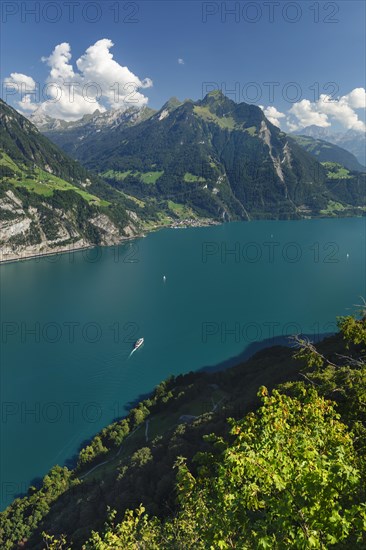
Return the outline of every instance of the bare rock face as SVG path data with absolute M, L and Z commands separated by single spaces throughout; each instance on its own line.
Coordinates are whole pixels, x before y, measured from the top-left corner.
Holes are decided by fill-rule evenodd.
M 124 206 L 118 200 L 116 204 L 104 201 L 97 195 L 86 193 L 79 188 L 91 188 L 97 179 L 45 138 L 30 121 L 0 99 L 0 261 L 9 261 L 36 256 L 68 251 L 87 247 L 117 244 L 127 237 L 123 227 L 128 225 L 127 235 L 136 235 L 139 220 L 134 220 L 127 214 Z M 111 193 L 109 186 L 98 179 L 97 191 L 102 195 Z M 40 110 L 35 118 L 40 122 L 45 116 Z M 141 114 L 134 111 L 129 114 L 131 119 Z
M 111 222 L 111 220 L 105 214 L 101 214 L 96 217 L 91 219 L 90 223 L 99 229 L 101 233 L 101 244 L 106 245 L 113 245 L 118 244 L 121 240 L 121 232 L 117 226 Z
M 133 224 L 129 224 L 124 228 L 124 232 L 127 238 L 133 238 L 135 235 L 136 237 L 136 228 Z
M 17 235 L 24 234 L 30 229 L 31 219 L 27 217 L 23 208 L 22 202 L 15 196 L 13 192 L 9 190 L 1 200 L 0 198 L 0 242 L 5 243 Z
M 30 229 L 31 219 L 25 217 L 24 219 L 20 218 L 15 218 L 15 220 L 5 220 L 0 223 L 0 238 L 1 242 L 5 242 L 18 235 L 23 235 L 27 233 Z
M 123 229 L 119 227 L 105 214 L 101 213 L 87 220 L 86 226 L 95 228 L 98 232 L 89 232 L 81 229 L 73 211 L 65 211 L 51 207 L 49 204 L 41 202 L 38 207 L 30 206 L 26 207 L 22 201 L 9 189 L 0 200 L 0 262 L 17 260 L 44 255 L 67 252 L 99 245 L 109 246 L 118 244 L 127 238 L 135 237 L 138 232 L 137 226 L 138 218 L 133 220 Z M 98 236 L 98 241 L 94 240 L 89 235 Z
M 15 247 L 6 245 L 1 249 L 0 256 L 0 261 L 2 262 L 19 260 L 53 254 L 70 252 L 90 247 L 92 245 L 83 239 L 76 240 L 68 245 L 54 246 L 50 247 L 48 243 L 42 243 L 38 245 L 28 245 Z

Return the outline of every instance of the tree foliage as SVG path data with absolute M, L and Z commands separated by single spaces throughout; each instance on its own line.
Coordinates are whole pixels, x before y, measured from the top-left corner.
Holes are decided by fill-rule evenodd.
M 258 391 L 263 403 L 260 409 L 238 421 L 232 420 L 229 437 L 206 436 L 213 445 L 212 452 L 197 454 L 195 460 L 199 465 L 198 474 L 194 477 L 184 459 L 178 460 L 177 491 L 180 508 L 176 516 L 161 522 L 156 518 L 149 518 L 142 508 L 127 512 L 123 521 L 116 526 L 109 526 L 103 535 L 94 533 L 86 545 L 86 549 L 108 550 L 112 548 L 175 548 L 220 549 L 327 548 L 341 545 L 349 548 L 364 547 L 366 542 L 365 454 L 365 365 L 362 359 L 362 349 L 356 360 L 352 355 L 342 358 L 352 365 L 337 365 L 331 362 L 310 343 L 300 341 L 299 357 L 308 361 L 310 388 L 299 382 L 283 385 L 284 394 L 276 389 L 271 395 L 264 386 Z M 339 320 L 340 331 L 350 347 L 365 344 L 365 318 L 359 319 L 348 317 Z M 315 385 L 326 395 L 341 390 L 347 398 L 352 394 L 352 401 L 339 407 L 348 426 L 341 421 L 341 414 L 335 410 L 335 403 L 318 394 Z
M 9 550 L 17 547 L 16 542 L 24 544 L 34 531 L 37 526 L 48 513 L 53 502 L 62 494 L 73 485 L 78 484 L 78 480 L 72 480 L 72 472 L 65 467 L 55 466 L 43 479 L 42 486 L 38 492 L 35 488 L 30 487 L 28 497 L 22 499 L 18 497 L 8 509 L 1 513 L 0 520 L 0 547 L 5 550 Z
M 283 548 L 327 548 L 343 541 L 366 542 L 362 534 L 366 527 L 366 507 L 362 487 L 359 461 L 346 426 L 342 423 L 331 402 L 319 396 L 315 389 L 304 390 L 300 398 L 293 398 L 275 391 L 270 396 L 263 386 L 260 391 L 263 404 L 258 412 L 249 414 L 241 421 L 231 421 L 231 441 L 227 442 L 222 438 L 210 438 L 219 452 L 201 454 L 195 458 L 200 464 L 199 474 L 194 478 L 183 460 L 178 463 L 177 487 L 180 510 L 175 518 L 162 522 L 147 516 L 142 508 L 127 512 L 123 521 L 115 527 L 108 526 L 104 534 L 94 534 L 84 548 L 90 550 L 108 550 L 114 548 L 178 549 Z
M 339 319 L 340 333 L 316 345 L 297 338 L 302 379 L 287 380 L 270 393 L 263 385 L 258 394 L 259 403 L 253 403 L 249 409 L 238 415 L 228 402 L 220 413 L 199 416 L 192 424 L 179 424 L 167 435 L 145 443 L 144 437 L 121 462 L 115 477 L 96 486 L 80 483 L 70 472 L 59 469 L 44 478 L 43 488 L 33 491 L 24 499 L 17 499 L 0 517 L 0 541 L 6 550 L 30 540 L 30 548 L 45 550 L 45 543 L 51 550 L 110 550 L 227 549 L 231 548 L 250 549 L 366 548 L 366 412 L 365 317 L 362 313 L 360 318 L 348 317 Z M 201 395 L 207 384 L 207 375 L 191 373 L 159 384 L 152 396 L 132 409 L 128 418 L 116 422 L 99 433 L 90 444 L 97 456 L 88 465 L 105 456 L 103 448 L 112 449 L 140 425 L 141 418 L 159 411 L 172 414 L 187 397 Z M 209 376 L 227 390 L 236 405 L 242 400 L 247 364 Z M 275 348 L 257 354 L 256 369 L 266 360 L 272 368 L 281 366 L 281 358 L 291 355 L 292 351 Z M 74 500 L 80 501 L 80 506 L 67 507 L 67 486 L 76 482 Z M 43 545 L 30 536 L 38 530 L 49 533 L 43 536 Z M 64 515 L 64 521 L 58 522 L 57 514 Z M 164 501 L 175 494 L 176 505 L 172 500 Z M 87 498 L 78 490 L 84 488 Z M 110 501 L 114 506 L 107 511 Z

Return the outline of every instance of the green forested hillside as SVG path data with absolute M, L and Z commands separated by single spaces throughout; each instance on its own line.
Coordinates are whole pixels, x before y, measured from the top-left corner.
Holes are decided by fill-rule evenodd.
M 346 131 L 334 132 L 331 129 L 322 127 L 315 125 L 311 125 L 294 132 L 297 135 L 314 138 L 316 140 L 322 140 L 335 145 L 349 152 L 356 157 L 359 163 L 364 167 L 366 166 L 366 150 L 365 131 L 350 129 Z
M 73 250 L 95 245 L 113 245 L 128 237 L 132 237 L 144 230 L 171 224 L 182 219 L 197 219 L 198 215 L 189 207 L 153 196 L 140 200 L 132 195 L 112 186 L 102 177 L 89 171 L 67 155 L 37 130 L 31 122 L 0 99 L 0 238 L 1 252 L 0 261 L 9 261 L 39 255 Z M 144 186 L 153 186 L 159 174 L 152 171 L 142 176 Z M 134 110 L 130 117 L 137 116 Z
M 238 105 L 218 92 L 213 92 L 197 103 L 190 101 L 165 107 L 147 120 L 129 128 L 119 127 L 112 131 L 108 138 L 98 135 L 81 143 L 75 153 L 81 162 L 94 170 L 104 173 L 109 170 L 122 173 L 130 172 L 122 181 L 117 178 L 109 177 L 108 182 L 142 199 L 146 196 L 156 196 L 190 205 L 199 213 L 219 218 L 248 219 L 254 217 L 300 217 L 302 208 L 312 211 L 316 208 L 314 200 L 315 195 L 320 206 L 326 204 L 323 172 L 314 159 L 295 144 L 291 149 L 291 162 L 286 136 L 266 120 L 262 110 L 255 106 L 243 103 Z M 151 171 L 162 172 L 153 186 L 144 184 L 143 175 Z M 195 178 L 187 181 L 187 174 L 191 174 Z M 319 177 L 315 182 L 314 173 Z
M 326 209 L 321 212 L 327 215 L 336 215 L 337 212 L 341 214 L 352 210 L 345 205 L 357 205 L 353 211 L 356 214 L 366 211 L 366 172 L 362 173 L 349 170 L 339 163 L 331 162 L 323 162 L 322 164 L 327 172 L 327 187 L 333 199 L 329 201 Z
M 353 154 L 339 146 L 322 139 L 317 139 L 307 136 L 291 134 L 291 139 L 295 140 L 296 142 L 310 153 L 320 162 L 335 162 L 342 165 L 349 170 L 365 172 L 366 168 L 361 164 Z
M 80 453 L 76 469 L 70 470 L 57 466 L 46 476 L 40 489 L 31 488 L 28 496 L 17 500 L 0 515 L 0 545 L 7 550 L 21 546 L 30 549 L 59 548 L 106 550 L 152 549 L 261 548 L 366 548 L 365 452 L 366 448 L 366 320 L 362 311 L 360 318 L 348 317 L 339 319 L 340 332 L 315 346 L 305 339 L 295 339 L 296 349 L 276 347 L 263 350 L 247 362 L 224 371 L 209 373 L 193 373 L 172 378 L 158 386 L 153 395 L 131 410 L 127 418 L 116 422 L 102 431 Z
M 0 149 L 8 155 L 14 162 L 32 170 L 35 166 L 78 186 L 90 177 L 86 169 L 69 157 L 49 140 L 38 131 L 37 129 L 29 120 L 22 116 L 0 99 Z
M 133 224 L 127 210 L 138 210 L 133 202 L 119 193 L 100 178 L 90 173 L 78 163 L 73 160 L 41 134 L 34 125 L 0 99 L 0 209 L 1 217 L 0 228 L 1 260 L 12 260 L 39 254 L 45 254 L 100 244 L 116 244 L 139 229 L 136 215 Z
M 103 175 L 112 186 L 141 200 L 171 200 L 189 207 L 199 215 L 212 217 L 220 220 L 265 218 L 288 219 L 324 215 L 330 201 L 342 201 L 343 215 L 355 213 L 366 201 L 351 181 L 344 189 L 342 198 L 333 195 L 327 181 L 326 171 L 316 159 L 292 138 L 270 123 L 259 107 L 243 103 L 237 104 L 218 91 L 213 91 L 199 102 L 171 100 L 158 112 L 133 125 L 120 124 L 104 132 L 87 134 L 73 146 L 73 155 L 86 166 Z M 64 146 L 68 130 L 48 132 L 49 137 Z

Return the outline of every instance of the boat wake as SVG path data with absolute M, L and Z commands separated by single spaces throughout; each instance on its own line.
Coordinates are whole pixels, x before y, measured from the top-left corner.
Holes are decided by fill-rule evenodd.
M 127 359 L 127 360 L 130 359 L 130 358 L 136 350 L 136 348 L 134 348 L 130 353 Z

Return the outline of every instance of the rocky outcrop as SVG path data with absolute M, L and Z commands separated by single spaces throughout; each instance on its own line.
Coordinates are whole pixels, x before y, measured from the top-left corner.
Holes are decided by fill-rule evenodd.
M 101 233 L 101 244 L 106 245 L 111 245 L 118 244 L 121 240 L 121 232 L 119 228 L 114 224 L 111 221 L 105 214 L 100 214 L 96 217 L 91 219 L 90 222 L 93 226 L 98 228 Z
M 130 223 L 123 229 L 119 227 L 104 213 L 99 213 L 85 222 L 82 230 L 73 210 L 65 211 L 54 208 L 45 202 L 40 202 L 38 207 L 24 205 L 20 199 L 9 189 L 0 199 L 0 262 L 11 261 L 33 257 L 77 250 L 98 245 L 116 245 L 126 239 L 136 236 L 138 232 L 138 219 L 131 219 Z M 89 230 L 93 227 L 96 231 Z
M 269 153 L 271 159 L 277 175 L 283 184 L 284 182 L 284 176 L 282 170 L 281 164 L 281 160 L 277 157 L 273 155 L 273 150 L 271 140 L 271 133 L 268 127 L 264 121 L 261 122 L 261 127 L 259 132 L 259 136 L 268 147 Z
M 53 246 L 49 246 L 49 243 L 43 242 L 38 245 L 33 245 L 17 246 L 15 247 L 6 245 L 1 247 L 0 256 L 0 262 L 7 262 L 27 259 L 60 253 L 70 252 L 87 248 L 90 248 L 92 245 L 84 239 L 80 239 L 67 245 Z

